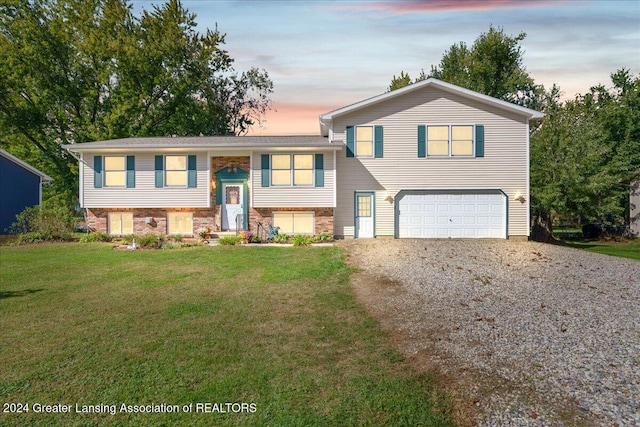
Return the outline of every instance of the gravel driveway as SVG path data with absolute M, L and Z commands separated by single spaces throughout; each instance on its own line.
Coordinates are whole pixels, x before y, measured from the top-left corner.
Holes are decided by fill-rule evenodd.
M 495 240 L 359 240 L 342 242 L 349 263 L 363 269 L 354 276 L 354 288 L 358 297 L 389 332 L 415 368 L 426 370 L 436 369 L 454 395 L 457 419 L 463 424 L 487 426 L 532 426 L 581 425 L 640 426 L 640 262 L 539 243 Z

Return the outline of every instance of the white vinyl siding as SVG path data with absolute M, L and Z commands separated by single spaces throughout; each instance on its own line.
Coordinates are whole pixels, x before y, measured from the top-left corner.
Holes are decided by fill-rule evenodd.
M 160 153 L 128 152 L 120 155 L 135 155 L 136 181 L 135 188 L 112 187 L 96 188 L 91 185 L 83 185 L 82 208 L 111 208 L 182 207 L 205 208 L 210 206 L 210 186 L 208 166 L 209 156 L 205 153 L 198 153 L 196 161 L 197 188 L 176 187 L 155 188 L 155 155 Z M 93 167 L 94 155 L 90 153 L 85 153 L 81 163 L 82 183 L 94 183 L 94 172 Z
M 254 151 L 252 155 L 250 185 L 250 206 L 258 208 L 263 207 L 335 207 L 334 187 L 335 181 L 334 151 L 321 152 L 317 150 L 312 153 L 299 153 L 311 156 L 311 164 L 315 167 L 313 158 L 316 153 L 323 153 L 323 162 L 324 186 L 318 187 L 303 185 L 297 186 L 293 185 L 283 186 L 277 186 L 272 184 L 268 187 L 262 187 L 261 156 L 265 152 Z M 271 164 L 270 176 L 273 180 L 273 164 Z M 270 153 L 271 163 L 276 155 Z M 301 174 L 305 174 L 305 169 L 300 168 Z M 312 179 L 315 171 L 310 169 Z M 301 175 L 300 179 L 305 178 Z
M 333 141 L 346 143 L 346 126 L 382 125 L 385 133 L 384 158 L 347 158 L 344 152 L 337 154 L 337 169 L 339 173 L 337 184 L 337 207 L 334 220 L 334 234 L 352 236 L 354 223 L 354 191 L 375 191 L 376 201 L 376 236 L 394 236 L 394 201 L 384 200 L 390 195 L 393 199 L 400 190 L 440 189 L 500 189 L 508 195 L 508 235 L 529 235 L 528 212 L 529 208 L 528 161 L 528 131 L 527 120 L 524 116 L 432 87 L 427 87 L 336 118 L 333 122 Z M 417 157 L 417 125 L 435 126 L 445 124 L 469 124 L 484 125 L 484 157 L 479 158 L 464 156 L 421 158 Z M 518 191 L 525 196 L 526 203 L 514 202 L 513 198 Z

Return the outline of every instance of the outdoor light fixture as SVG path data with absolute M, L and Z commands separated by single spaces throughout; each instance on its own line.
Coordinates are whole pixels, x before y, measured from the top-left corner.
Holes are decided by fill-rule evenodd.
M 394 199 L 391 195 L 387 193 L 387 194 L 384 200 L 390 203 L 393 203 Z
M 524 195 L 523 195 L 518 191 L 515 195 L 514 200 L 516 200 L 522 203 L 525 203 L 526 199 Z

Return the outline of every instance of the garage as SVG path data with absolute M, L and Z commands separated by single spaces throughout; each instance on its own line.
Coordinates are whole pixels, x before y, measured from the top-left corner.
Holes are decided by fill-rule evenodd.
M 499 190 L 436 190 L 408 191 L 404 190 L 398 193 L 396 197 L 396 235 L 400 238 L 507 238 L 507 203 L 505 194 Z

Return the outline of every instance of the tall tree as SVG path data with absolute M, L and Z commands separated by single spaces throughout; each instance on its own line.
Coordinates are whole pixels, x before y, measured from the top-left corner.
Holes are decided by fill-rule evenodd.
M 432 77 L 497 98 L 535 109 L 539 104 L 543 88 L 535 84 L 533 80 L 526 71 L 523 61 L 524 52 L 519 43 L 526 37 L 526 33 L 520 33 L 515 36 L 506 35 L 502 28 L 495 28 L 490 26 L 489 31 L 480 35 L 469 49 L 465 41 L 454 44 L 445 52 L 438 66 L 431 66 L 431 70 L 428 76 L 423 73 L 413 82 L 421 81 L 428 77 Z M 389 90 L 397 89 L 412 82 L 409 77 L 406 73 L 403 79 L 396 80 L 395 75 Z
M 588 92 L 562 104 L 559 100 L 559 90 L 555 86 L 545 97 L 545 117 L 531 138 L 531 196 L 534 227 L 532 236 L 535 240 L 546 241 L 553 240 L 552 227 L 554 221 L 568 221 L 577 223 L 607 219 L 617 222 L 628 221 L 629 185 L 640 177 L 640 78 L 634 78 L 629 71 L 623 69 L 611 75 L 613 85 L 610 89 L 600 84 Z
M 135 17 L 127 0 L 9 0 L 0 4 L 0 145 L 50 174 L 59 190 L 73 195 L 77 186 L 77 162 L 61 149 L 61 144 L 134 136 L 241 134 L 259 121 L 270 106 L 269 95 L 274 87 L 265 70 L 252 69 L 241 74 L 233 70 L 233 60 L 223 48 L 225 36 L 215 28 L 202 34 L 196 31 L 195 15 L 185 10 L 179 0 L 170 0 Z

